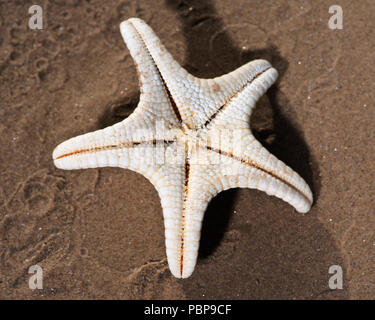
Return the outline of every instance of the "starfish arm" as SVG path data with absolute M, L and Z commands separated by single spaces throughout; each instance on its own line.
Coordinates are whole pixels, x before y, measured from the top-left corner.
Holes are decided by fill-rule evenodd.
M 214 196 L 220 192 L 220 186 L 215 184 L 216 178 L 215 179 L 216 172 L 215 167 L 208 165 L 203 165 L 198 162 L 190 164 L 189 175 L 186 184 L 184 200 L 183 213 L 181 219 L 178 247 L 179 251 L 179 273 L 182 278 L 188 278 L 194 271 L 198 256 L 201 234 L 201 230 L 205 212 L 209 203 Z M 194 157 L 192 157 L 192 162 L 194 162 Z
M 155 124 L 155 119 L 143 113 L 142 116 L 136 111 L 123 121 L 107 128 L 84 134 L 70 139 L 58 145 L 53 152 L 53 158 L 55 166 L 59 168 L 68 170 L 111 166 L 112 167 L 118 167 L 127 168 L 143 174 L 145 170 L 151 170 L 155 168 L 164 161 L 164 151 L 167 146 L 173 143 L 175 136 L 175 131 L 165 127 L 165 123 L 158 121 Z
M 249 63 L 229 74 L 222 77 L 217 80 L 224 87 L 229 85 L 231 78 L 237 78 L 240 82 L 239 84 L 233 92 L 221 106 L 215 110 L 215 112 L 210 114 L 204 125 L 204 129 L 211 130 L 219 130 L 223 129 L 228 130 L 249 129 L 251 113 L 260 97 L 263 95 L 276 80 L 278 76 L 276 69 L 272 68 L 270 64 L 264 60 L 256 60 Z
M 186 174 L 184 164 L 167 164 L 169 165 L 160 166 L 149 179 L 157 191 L 160 198 L 162 208 L 165 231 L 165 240 L 166 252 L 169 268 L 173 275 L 178 278 L 186 278 L 186 273 L 181 272 L 181 227 L 183 219 L 184 195 L 185 193 L 184 182 Z M 171 151 L 167 150 L 167 154 L 174 151 L 172 147 Z
M 272 67 L 268 61 L 264 60 L 254 60 L 231 72 L 231 73 L 212 79 L 202 79 L 201 84 L 202 90 L 209 88 L 203 97 L 207 100 L 202 102 L 207 106 L 198 112 L 199 118 L 195 125 L 200 128 L 210 127 L 215 120 L 224 118 L 226 123 L 233 126 L 233 120 L 243 121 L 244 119 L 248 119 L 257 101 L 276 80 L 278 75 L 277 71 Z
M 204 213 L 210 200 L 220 191 L 213 183 L 216 172 L 212 166 L 202 165 L 197 161 L 198 157 L 196 152 L 189 153 L 189 162 L 180 168 L 183 179 L 179 180 L 179 184 L 168 183 L 164 188 L 172 188 L 168 185 L 174 185 L 173 190 L 167 190 L 160 192 L 162 201 L 166 238 L 166 247 L 169 266 L 173 275 L 178 278 L 188 278 L 193 273 L 196 263 L 198 255 L 202 223 L 204 217 Z M 174 200 L 163 201 L 163 195 L 167 195 Z
M 175 102 L 170 97 L 168 90 L 157 66 L 146 46 L 145 41 L 141 38 L 131 22 L 132 18 L 127 21 L 124 21 L 120 26 L 121 33 L 126 44 L 135 63 L 137 69 L 139 80 L 141 94 L 139 103 L 136 111 L 141 113 L 145 112 L 155 119 L 166 121 L 171 126 L 175 127 L 179 125 L 179 112 L 173 104 Z
M 206 147 L 210 152 L 208 163 L 216 163 L 217 167 L 218 182 L 222 185 L 221 190 L 239 187 L 254 188 L 265 192 L 269 195 L 275 196 L 285 201 L 291 205 L 299 212 L 304 213 L 310 210 L 313 200 L 312 193 L 309 187 L 304 180 L 298 174 L 268 151 L 251 135 L 248 134 L 240 139 L 242 140 L 233 143 L 235 147 L 231 148 L 224 144 L 220 147 L 210 146 Z M 243 149 L 240 153 L 238 148 Z
M 143 20 L 136 18 L 132 18 L 125 21 L 120 24 L 120 30 L 123 37 L 128 46 L 131 53 L 138 66 L 144 63 L 144 58 L 147 54 L 151 65 L 155 68 L 160 79 L 168 96 L 174 111 L 179 121 L 189 122 L 188 113 L 180 90 L 190 90 L 189 87 L 194 81 L 194 77 L 191 75 L 177 63 L 163 45 L 160 40 L 149 26 Z M 183 81 L 186 87 L 183 87 Z

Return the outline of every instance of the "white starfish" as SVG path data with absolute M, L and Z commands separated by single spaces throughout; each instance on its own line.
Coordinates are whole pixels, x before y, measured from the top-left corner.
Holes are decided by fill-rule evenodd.
M 249 119 L 256 102 L 277 79 L 277 72 L 266 60 L 255 60 L 226 75 L 212 79 L 200 79 L 191 75 L 174 60 L 148 25 L 139 19 L 133 18 L 121 23 L 120 30 L 138 69 L 141 92 L 139 105 L 128 118 L 110 127 L 70 139 L 57 146 L 53 153 L 54 164 L 59 168 L 68 170 L 111 166 L 126 168 L 144 175 L 156 188 L 160 196 L 164 219 L 167 257 L 171 273 L 178 278 L 187 278 L 192 274 L 197 259 L 202 221 L 207 204 L 215 195 L 224 190 L 238 187 L 255 188 L 280 198 L 289 203 L 299 212 L 308 212 L 312 203 L 312 194 L 309 187 L 299 175 L 270 153 L 255 139 L 250 130 Z

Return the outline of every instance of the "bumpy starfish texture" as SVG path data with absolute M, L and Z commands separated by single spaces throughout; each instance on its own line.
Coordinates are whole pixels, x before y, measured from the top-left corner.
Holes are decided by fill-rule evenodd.
M 70 139 L 57 146 L 53 153 L 54 164 L 59 168 L 68 170 L 75 169 L 105 167 L 121 167 L 135 171 L 145 176 L 156 188 L 160 197 L 164 219 L 167 257 L 171 273 L 178 278 L 187 278 L 193 273 L 197 259 L 203 216 L 209 201 L 219 192 L 232 188 L 254 188 L 280 198 L 292 205 L 298 212 L 305 213 L 311 208 L 312 194 L 309 187 L 299 175 L 267 151 L 252 135 L 249 124 L 251 112 L 260 96 L 274 83 L 278 74 L 266 60 L 255 60 L 228 74 L 212 79 L 202 79 L 192 76 L 173 59 L 149 26 L 139 19 L 133 18 L 121 23 L 120 30 L 138 69 L 141 92 L 139 104 L 133 113 L 123 121 L 107 128 Z

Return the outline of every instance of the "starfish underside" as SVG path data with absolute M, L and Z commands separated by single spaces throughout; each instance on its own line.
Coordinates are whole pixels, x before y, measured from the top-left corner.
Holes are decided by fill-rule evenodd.
M 278 74 L 266 60 L 255 60 L 228 74 L 212 79 L 202 79 L 192 76 L 173 59 L 149 26 L 139 19 L 133 18 L 121 23 L 120 30 L 138 69 L 141 92 L 139 105 L 128 118 L 110 127 L 70 139 L 57 146 L 53 153 L 54 164 L 59 168 L 68 170 L 111 166 L 129 169 L 144 175 L 156 188 L 160 197 L 164 219 L 167 257 L 171 273 L 178 278 L 187 278 L 192 274 L 197 259 L 202 221 L 208 203 L 215 195 L 224 190 L 240 187 L 257 189 L 282 199 L 292 205 L 299 212 L 308 212 L 312 203 L 312 194 L 309 187 L 299 175 L 266 150 L 252 135 L 249 125 L 251 112 L 260 96 L 274 83 Z

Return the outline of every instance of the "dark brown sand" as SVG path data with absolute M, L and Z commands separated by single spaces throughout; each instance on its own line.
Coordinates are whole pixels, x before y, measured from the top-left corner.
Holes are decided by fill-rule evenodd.
M 44 30 L 28 30 L 28 9 L 35 1 L 2 1 L 0 5 L 0 274 L 0 299 L 45 299 L 143 299 L 352 299 L 375 298 L 375 207 L 374 200 L 375 158 L 374 147 L 375 1 L 287 1 L 233 0 L 117 1 L 60 0 L 40 1 L 44 8 Z M 219 194 L 208 207 L 204 223 L 199 260 L 192 277 L 182 281 L 172 277 L 167 267 L 161 206 L 155 189 L 143 176 L 130 171 L 117 168 L 64 171 L 55 168 L 51 159 L 54 146 L 68 138 L 116 123 L 130 114 L 137 104 L 139 93 L 137 74 L 132 60 L 119 32 L 119 23 L 130 17 L 139 17 L 149 23 L 175 58 L 193 74 L 202 77 L 214 77 L 230 71 L 255 58 L 266 58 L 280 71 L 279 81 L 258 104 L 252 123 L 255 133 L 265 146 L 304 177 L 314 191 L 315 205 L 304 217 L 283 201 L 255 190 L 245 189 L 232 190 Z M 28 286 L 28 267 L 39 264 L 44 270 L 44 289 L 31 291 Z M 336 2 L 342 6 L 344 15 L 344 30 L 328 29 L 329 7 Z M 343 270 L 343 290 L 329 290 L 330 265 L 340 265 Z

